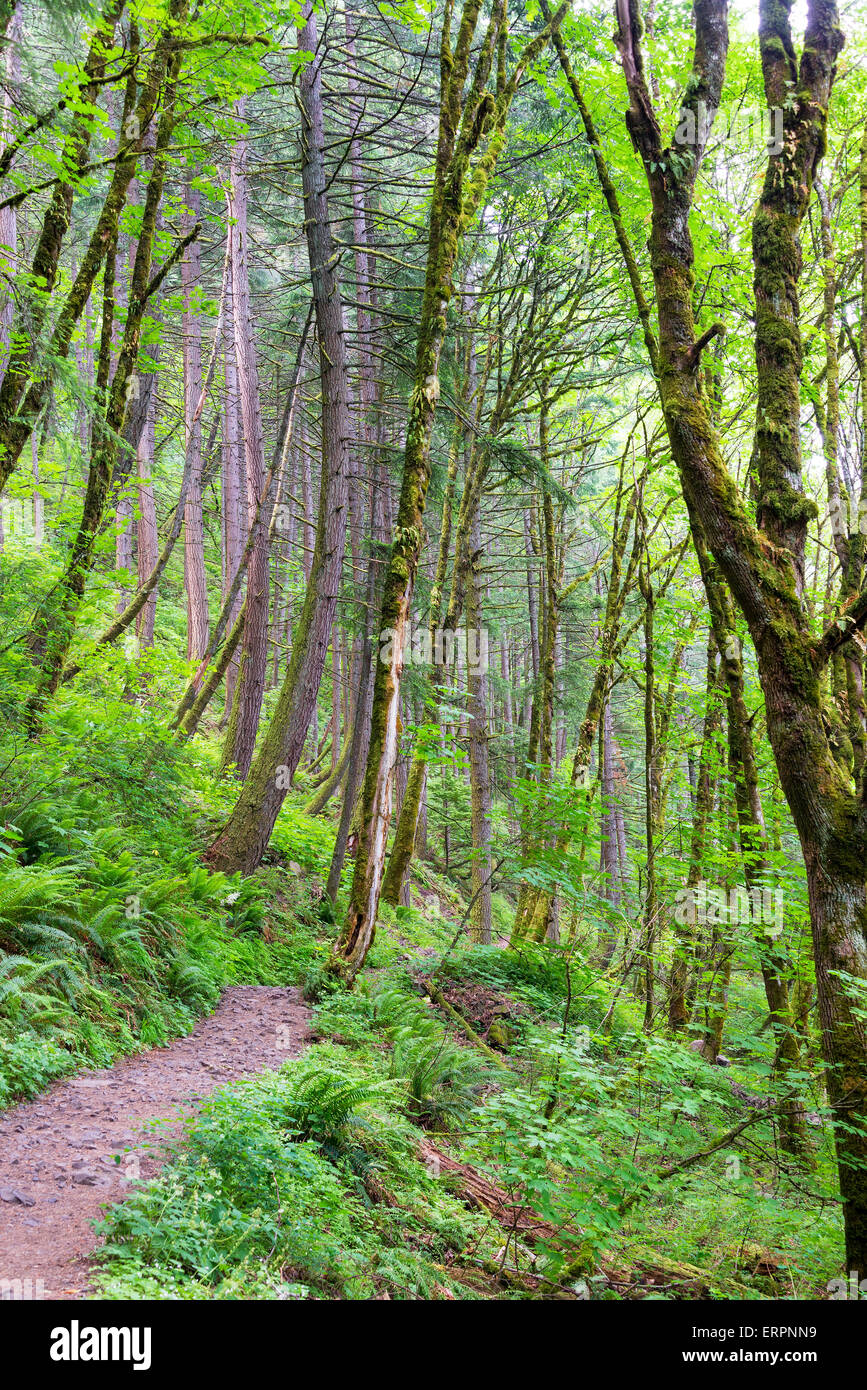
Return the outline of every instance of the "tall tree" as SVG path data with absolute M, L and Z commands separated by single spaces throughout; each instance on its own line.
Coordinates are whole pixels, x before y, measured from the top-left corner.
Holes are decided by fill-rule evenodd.
M 234 144 L 232 153 L 230 214 L 232 306 L 241 423 L 243 430 L 247 513 L 252 517 L 259 503 L 265 482 L 265 464 L 259 374 L 250 294 L 247 150 L 246 140 L 241 136 Z M 234 706 L 226 736 L 224 760 L 235 763 L 239 777 L 245 777 L 252 761 L 264 693 L 268 650 L 268 627 L 270 588 L 268 534 L 263 526 L 257 532 L 247 570 L 247 586 L 244 629 Z M 235 110 L 242 121 L 245 113 L 243 102 Z
M 834 1114 L 848 1258 L 854 1268 L 867 1263 L 867 1043 L 857 1003 L 859 983 L 867 980 L 867 915 L 863 869 L 867 830 L 860 796 L 839 753 L 842 718 L 825 692 L 824 671 L 836 651 L 867 619 L 867 595 L 858 594 L 841 619 L 815 638 L 803 594 L 807 523 L 816 508 L 803 492 L 800 429 L 801 334 L 798 289 L 802 266 L 800 232 L 825 139 L 830 95 L 843 38 L 834 0 L 810 0 L 803 48 L 798 58 L 787 6 L 761 0 L 760 45 L 766 102 L 782 114 L 784 138 L 771 150 L 752 229 L 756 318 L 755 348 L 758 395 L 753 462 L 758 500 L 754 522 L 728 470 L 697 366 L 708 342 L 722 331 L 720 323 L 698 332 L 692 295 L 694 254 L 690 223 L 696 183 L 711 127 L 708 118 L 720 105 L 729 35 L 726 0 L 696 0 L 694 62 L 682 94 L 679 118 L 693 134 L 684 144 L 667 145 L 647 82 L 637 0 L 618 0 L 616 40 L 629 97 L 626 126 L 643 165 L 652 207 L 650 249 L 658 320 L 657 375 L 665 423 L 693 529 L 705 538 L 750 628 L 766 703 L 769 735 L 781 782 L 796 824 L 807 869 L 824 1052 Z
M 332 968 L 347 980 L 353 979 L 367 954 L 375 929 L 391 811 L 404 639 L 423 540 L 423 516 L 430 475 L 430 442 L 440 389 L 439 368 L 460 237 L 477 209 L 504 142 L 507 113 L 522 73 L 549 40 L 547 30 L 528 43 L 510 76 L 506 68 L 508 32 L 505 0 L 496 0 L 475 61 L 469 88 L 464 92 L 472 61 L 472 48 L 481 8 L 477 0 L 465 0 L 452 46 L 453 0 L 447 0 L 442 25 L 440 52 L 441 77 L 438 140 L 429 226 L 427 263 L 408 416 L 402 483 L 392 553 L 384 584 L 380 621 L 382 630 L 391 633 L 391 660 L 377 664 L 372 714 L 372 729 L 363 792 L 358 849 L 346 921 L 331 962 Z M 496 58 L 495 91 L 486 90 Z
M 304 26 L 298 32 L 299 51 L 316 55 L 302 68 L 300 85 L 302 169 L 306 234 L 319 349 L 322 402 L 322 462 L 319 512 L 313 558 L 304 604 L 295 630 L 292 654 L 273 717 L 229 821 L 208 852 L 208 861 L 221 868 L 251 872 L 261 861 L 278 814 L 302 754 L 326 660 L 341 579 L 346 535 L 348 496 L 348 446 L 350 427 L 346 350 L 342 304 L 337 276 L 337 259 L 329 216 L 325 162 L 321 65 L 315 15 L 308 4 Z

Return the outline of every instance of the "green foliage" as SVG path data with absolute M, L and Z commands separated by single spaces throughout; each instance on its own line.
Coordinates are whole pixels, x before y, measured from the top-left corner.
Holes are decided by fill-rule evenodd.
M 456 1044 L 446 1027 L 420 999 L 399 982 L 382 984 L 372 991 L 359 987 L 352 995 L 336 994 L 316 1010 L 317 1029 L 344 1042 L 363 1046 L 374 1032 L 382 1034 L 390 1045 L 389 1075 L 399 1086 L 395 1092 L 409 1118 L 426 1128 L 443 1130 L 464 1125 L 491 1081 L 490 1067 L 474 1049 Z
M 55 1080 L 74 1070 L 75 1063 L 71 1055 L 51 1039 L 41 1038 L 31 1033 L 26 1033 L 11 1039 L 0 1034 L 0 1105 L 34 1096 Z
M 108 1297 L 269 1298 L 337 1297 L 362 1300 L 386 1291 L 392 1298 L 453 1296 L 454 1283 L 440 1266 L 447 1249 L 462 1249 L 469 1237 L 484 1240 L 483 1230 L 452 1196 L 432 1180 L 416 1153 L 412 1129 L 394 1112 L 393 1084 L 324 1047 L 310 1055 L 214 1096 L 188 1128 L 186 1146 L 156 1179 L 142 1186 L 111 1213 L 105 1227 L 103 1290 Z
M 481 1094 L 489 1083 L 489 1069 L 472 1049 L 460 1046 L 450 1040 L 444 1029 L 440 1030 L 440 1038 L 420 1036 L 407 1027 L 396 1032 L 392 1062 L 393 1074 L 402 1081 L 406 1089 L 407 1113 L 421 1124 L 432 1129 L 444 1129 L 459 1126 L 469 1118 Z
M 471 545 L 493 660 L 487 675 L 495 946 L 467 945 L 474 840 L 469 779 L 467 682 L 448 671 L 434 701 L 428 671 L 410 662 L 401 678 L 401 755 L 427 754 L 427 860 L 413 864 L 411 906 L 381 906 L 366 976 L 346 995 L 325 966 L 344 913 L 351 858 L 335 908 L 324 894 L 339 797 L 313 818 L 302 809 L 328 744 L 305 754 L 259 870 L 245 879 L 208 871 L 201 855 L 237 801 L 237 779 L 220 776 L 219 694 L 190 744 L 171 730 L 176 699 L 190 678 L 184 545 L 161 574 L 154 645 L 98 642 L 133 577 L 116 567 L 123 501 L 139 514 L 139 478 L 114 479 L 98 525 L 68 655 L 76 676 L 61 681 L 36 736 L 23 717 L 36 686 L 40 632 L 55 633 L 66 620 L 64 579 L 103 409 L 91 370 L 103 309 L 96 284 L 65 356 L 50 341 L 116 165 L 118 87 L 84 99 L 80 56 L 93 17 L 76 1 L 29 9 L 21 42 L 22 76 L 4 117 L 7 149 L 35 112 L 46 112 L 5 175 L 25 209 L 0 268 L 10 339 L 49 389 L 28 453 L 4 488 L 0 592 L 0 1106 L 37 1094 L 55 1078 L 185 1034 L 230 984 L 301 985 L 321 1041 L 283 1069 L 218 1094 L 191 1123 L 173 1162 L 108 1217 L 105 1288 L 112 1298 L 476 1297 L 523 1297 L 518 1264 L 554 1276 L 578 1256 L 604 1288 L 606 1259 L 640 1262 L 660 1249 L 704 1269 L 712 1296 L 818 1296 L 841 1257 L 839 1194 L 821 1063 L 807 889 L 794 824 L 781 795 L 756 657 L 742 615 L 734 621 L 769 842 L 758 854 L 739 843 L 723 720 L 703 751 L 713 795 L 699 866 L 709 884 L 736 886 L 759 859 L 767 887 L 786 896 L 778 935 L 718 919 L 679 934 L 674 907 L 691 866 L 697 761 L 725 692 L 704 687 L 709 624 L 683 496 L 593 154 L 605 155 L 642 282 L 650 293 L 647 181 L 622 116 L 628 100 L 601 10 L 574 7 L 561 26 L 601 139 L 591 152 L 572 94 L 546 49 L 516 91 L 496 180 L 446 288 L 448 333 L 427 398 L 441 397 L 432 430 L 425 529 L 434 544 L 445 503 L 446 459 L 455 458 L 452 546 L 471 464 L 485 480 Z M 153 266 L 166 262 L 197 195 L 205 268 L 192 289 L 173 267 L 143 328 L 137 370 L 159 378 L 158 436 L 148 460 L 162 540 L 185 467 L 183 313 L 200 322 L 203 348 L 218 327 L 228 151 L 246 133 L 259 170 L 250 185 L 251 309 L 264 370 L 259 381 L 268 446 L 286 385 L 282 365 L 308 310 L 294 243 L 303 225 L 296 142 L 282 93 L 313 55 L 295 47 L 298 1 L 239 0 L 232 7 L 197 4 L 180 23 L 183 63 L 173 136 Z M 426 117 L 402 149 L 398 132 L 437 103 L 436 8 L 424 0 L 390 0 L 365 17 L 355 42 L 365 168 L 379 168 L 371 254 L 377 269 L 376 400 L 393 408 L 412 388 L 435 142 Z M 851 44 L 831 98 L 832 127 L 820 170 L 833 206 L 834 258 L 824 255 L 811 206 L 800 281 L 803 354 L 790 323 L 774 339 L 801 361 L 805 497 L 792 512 L 809 519 L 803 631 L 833 622 L 833 544 L 815 506 L 830 473 L 831 344 L 838 343 L 841 477 L 862 434 L 861 363 L 850 311 L 861 255 L 853 111 L 864 106 L 864 66 Z M 768 159 L 762 140 L 731 137 L 720 110 L 695 189 L 690 277 L 697 328 L 725 321 L 696 376 L 751 516 L 757 359 L 750 220 Z M 465 1205 L 419 1161 L 434 1136 L 516 1204 L 552 1222 L 560 1239 L 531 1251 Z M 662 0 L 642 41 L 665 145 L 698 78 L 689 75 L 694 32 L 686 0 Z M 202 422 L 216 452 L 203 461 L 203 555 L 211 620 L 227 574 L 217 438 L 228 379 L 218 342 Z M 602 712 L 589 706 L 613 573 L 610 548 L 634 485 L 645 516 L 622 557 L 628 578 Z M 342 574 L 332 654 L 355 674 L 368 606 L 360 600 L 357 541 L 373 563 L 391 543 L 361 535 L 353 512 L 352 559 Z M 510 1020 L 500 1067 L 419 992 L 430 974 L 468 1008 L 494 1006 Z M 530 738 L 546 672 L 528 640 L 531 609 L 538 646 L 551 630 L 545 564 L 551 524 L 558 624 L 550 766 Z M 723 106 L 765 105 L 753 25 L 732 15 Z M 278 673 L 308 585 L 301 545 L 281 536 L 274 611 Z M 54 290 L 30 268 L 42 214 L 61 175 L 73 197 Z M 560 941 L 506 946 L 525 887 L 558 895 Z M 790 984 L 800 1058 L 783 1073 L 762 977 L 769 966 Z M 142 233 L 143 201 L 128 197 L 120 217 L 113 346 L 130 307 L 124 252 Z M 824 694 L 854 726 L 836 740 L 845 784 L 854 770 L 858 715 L 839 669 Z M 803 1163 L 784 1149 L 777 1108 L 791 1087 L 809 1115 Z M 322 44 L 328 123 L 345 119 L 343 42 Z M 329 135 L 327 187 L 338 227 L 357 212 L 338 163 L 348 146 Z M 671 965 L 687 959 L 689 1020 L 677 1034 L 665 1018 Z M 353 355 L 364 305 L 351 254 L 338 258 Z M 867 1018 L 864 980 L 838 970 L 829 979 L 859 1022 Z M 508 65 L 541 21 L 538 0 L 530 0 L 501 54 Z M 709 1067 L 687 1044 L 718 1023 L 727 1067 Z M 425 561 L 414 578 L 411 623 L 425 622 L 434 579 Z M 166 16 L 165 0 L 135 8 L 148 54 Z M 673 146 L 652 162 L 668 187 L 690 160 Z M 323 436 L 318 393 L 303 392 L 307 445 Z M 398 484 L 400 419 L 376 455 Z M 837 338 L 829 337 L 824 279 L 837 261 Z M 314 723 L 318 737 L 340 702 L 323 679 Z M 87 134 L 84 171 L 75 172 L 65 141 L 74 128 Z M 653 584 L 653 639 L 649 649 L 639 562 Z M 663 805 L 651 848 L 647 824 L 654 769 Z M 587 714 L 595 731 L 584 768 L 572 764 Z M 793 443 L 798 430 L 763 413 L 764 434 Z M 133 55 L 126 30 L 109 57 L 120 71 Z M 415 548 L 422 531 L 398 517 L 395 538 Z M 618 871 L 600 868 L 616 822 Z M 716 1149 L 746 1115 L 756 1122 Z M 277 698 L 265 691 L 262 731 Z
M 197 1015 L 213 1010 L 224 985 L 245 983 L 288 984 L 321 958 L 325 946 L 317 942 L 308 886 L 303 880 L 231 879 L 203 868 L 198 855 L 201 834 L 195 809 L 203 769 L 194 759 L 171 759 L 142 794 L 130 788 L 131 770 L 146 758 L 141 726 L 128 720 L 128 706 L 119 703 L 116 722 L 89 726 L 82 746 L 76 705 L 67 706 L 37 749 L 13 762 L 0 793 L 4 807 L 0 857 L 0 1102 L 6 1104 L 80 1065 L 108 1065 L 117 1054 L 165 1044 L 191 1028 Z M 90 788 L 105 767 L 123 764 L 127 777 L 105 775 L 99 795 Z M 26 797 L 25 787 L 56 786 L 53 797 Z M 90 758 L 96 773 L 87 779 L 82 768 Z

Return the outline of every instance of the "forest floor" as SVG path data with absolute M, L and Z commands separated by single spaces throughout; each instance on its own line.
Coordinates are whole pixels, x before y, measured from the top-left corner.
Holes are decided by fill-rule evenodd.
M 93 1292 L 91 1257 L 99 1242 L 91 1223 L 103 1215 L 102 1206 L 120 1201 L 134 1180 L 155 1175 L 184 1129 L 183 1119 L 195 1113 L 197 1102 L 223 1085 L 264 1069 L 274 1069 L 304 1048 L 310 1011 L 295 988 L 244 986 L 227 988 L 212 1016 L 201 1019 L 190 1034 L 163 1047 L 118 1060 L 112 1067 L 83 1073 L 53 1084 L 43 1095 L 7 1110 L 0 1119 L 0 1280 L 21 1280 L 36 1298 L 76 1299 Z
M 6 883 L 37 893 L 38 920 L 60 921 L 87 941 L 86 966 L 46 994 L 46 965 L 57 966 L 59 927 L 42 950 L 50 959 L 21 974 L 0 1027 L 0 1297 L 62 1299 L 715 1299 L 824 1298 L 843 1247 L 828 1154 L 815 1135 L 816 1167 L 808 1176 L 780 1159 L 768 1111 L 720 1153 L 715 1142 L 753 1112 L 748 1101 L 767 1092 L 735 1035 L 730 1069 L 711 1068 L 679 1041 L 643 1033 L 643 1004 L 592 965 L 594 921 L 581 919 L 573 953 L 500 949 L 512 926 L 513 904 L 494 894 L 495 944 L 478 946 L 464 936 L 468 884 L 426 860 L 415 863 L 411 906 L 382 906 L 375 941 L 354 991 L 334 988 L 326 968 L 342 907 L 333 910 L 322 889 L 332 850 L 334 826 L 291 802 L 284 807 L 270 863 L 240 883 L 206 871 L 189 847 L 197 831 L 187 818 L 157 818 L 128 849 L 128 831 L 89 829 L 102 806 L 76 802 L 58 833 L 46 817 L 25 823 L 35 852 L 74 858 L 65 878 L 41 863 L 6 867 Z M 758 1032 L 764 1009 L 759 987 L 739 974 L 732 979 L 732 1009 Z

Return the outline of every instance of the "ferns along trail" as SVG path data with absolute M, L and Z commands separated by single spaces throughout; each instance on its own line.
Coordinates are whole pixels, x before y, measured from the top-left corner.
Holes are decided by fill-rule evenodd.
M 693 0 L 243 0 L 4 0 L 0 22 L 0 1301 L 68 1305 L 49 1364 L 114 1358 L 84 1332 L 110 1303 L 604 1302 L 613 1339 L 653 1302 L 667 1370 L 712 1343 L 726 1361 L 823 1362 L 816 1305 L 867 1296 L 867 0 Z

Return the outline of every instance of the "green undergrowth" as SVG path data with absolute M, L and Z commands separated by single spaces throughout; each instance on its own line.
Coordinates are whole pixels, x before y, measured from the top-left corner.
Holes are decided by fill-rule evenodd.
M 498 1066 L 432 1004 L 423 987 L 428 955 L 381 965 L 361 978 L 352 992 L 323 992 L 313 1014 L 313 1047 L 276 1073 L 230 1088 L 206 1108 L 171 1165 L 109 1216 L 102 1288 L 108 1297 L 535 1298 L 539 1297 L 650 1298 L 815 1298 L 842 1259 L 838 1209 L 827 1197 L 831 1182 L 830 1158 L 819 1149 L 811 1174 L 778 1163 L 773 1126 L 763 1115 L 749 1133 L 677 1174 L 668 1169 L 714 1145 L 744 1114 L 725 1074 L 677 1043 L 646 1036 L 593 985 L 590 969 L 537 949 L 518 955 L 473 947 L 451 952 L 436 975 L 441 988 L 463 988 L 466 1000 L 497 999 L 524 1009 L 522 1024 Z M 419 1148 L 426 1139 L 495 1185 L 510 1210 L 536 1214 L 548 1227 L 535 1242 L 460 1201 L 449 1175 L 422 1161 Z
M 186 1141 L 172 1163 L 112 1212 L 105 1224 L 100 1293 L 108 1298 L 427 1299 L 483 1296 L 484 1268 L 497 1258 L 497 1238 L 488 1221 L 468 1210 L 419 1156 L 420 1130 L 407 1113 L 410 1093 L 404 1081 L 377 1056 L 347 1058 L 344 1049 L 323 1044 L 274 1072 L 245 1081 L 213 1097 L 189 1126 Z
M 319 867 L 332 831 L 311 821 L 304 836 L 298 813 L 287 806 L 279 836 L 290 836 L 296 861 L 290 869 L 278 853 L 251 879 L 208 872 L 200 856 L 221 816 L 227 813 L 237 792 L 237 781 L 214 782 L 214 745 L 182 750 L 163 735 L 154 752 L 152 740 L 163 723 L 147 708 L 126 724 L 124 740 L 84 719 L 74 704 L 61 708 L 43 747 L 15 759 L 6 773 L 0 817 L 0 1107 L 39 1093 L 53 1080 L 84 1066 L 106 1066 L 118 1055 L 165 1044 L 190 1030 L 198 1017 L 215 1009 L 222 988 L 240 984 L 289 985 L 318 969 L 327 947 L 320 937 L 320 913 L 311 871 Z
M 533 1209 L 560 1233 L 552 1248 L 537 1251 L 547 1275 L 555 1279 L 567 1260 L 601 1279 L 594 1297 L 818 1298 L 842 1265 L 842 1230 L 827 1126 L 821 1123 L 821 1103 L 803 1077 L 804 1098 L 815 1122 L 809 1129 L 809 1165 L 797 1164 L 781 1151 L 772 1108 L 777 1091 L 761 1048 L 750 1064 L 739 1056 L 729 1068 L 711 1067 L 680 1042 L 643 1033 L 641 1008 L 574 953 L 529 945 L 519 952 L 462 944 L 438 957 L 418 953 L 414 962 L 399 961 L 350 995 L 333 995 L 317 1009 L 317 1028 L 357 1055 L 372 1044 L 398 1052 L 403 1029 L 423 1038 L 447 1023 L 424 994 L 430 976 L 478 1032 L 494 1001 L 509 1023 L 510 1044 L 501 1051 L 506 1067 L 489 1066 L 486 1086 L 448 1127 L 451 1152 L 494 1179 L 516 1205 Z M 687 1279 L 643 1273 L 656 1250 L 692 1272 Z M 480 1055 L 459 1028 L 450 1027 L 450 1046 Z M 758 1027 L 745 1002 L 740 1026 L 744 1036 Z M 620 1282 L 598 1272 L 618 1268 L 640 1269 Z M 752 1121 L 742 1134 L 730 1135 L 746 1117 Z
M 217 777 L 218 739 L 177 746 L 157 700 L 134 707 L 119 693 L 101 726 L 84 717 L 82 701 L 63 697 L 39 750 L 9 746 L 0 817 L 0 1106 L 37 1093 L 57 1077 L 180 1036 L 233 984 L 298 984 L 314 1006 L 314 1046 L 280 1070 L 221 1091 L 192 1122 L 172 1161 L 107 1217 L 103 1287 L 108 1297 L 481 1298 L 596 1297 L 814 1298 L 842 1268 L 841 1226 L 826 1110 L 810 1075 L 795 1078 L 810 1116 L 810 1165 L 796 1165 L 781 1152 L 774 1118 L 773 1040 L 754 978 L 734 972 L 727 1069 L 710 1067 L 680 1040 L 643 1032 L 643 1003 L 625 980 L 598 970 L 583 943 L 597 939 L 601 924 L 585 911 L 573 947 L 506 946 L 514 912 L 507 896 L 495 896 L 495 945 L 468 943 L 466 886 L 437 859 L 414 866 L 411 907 L 383 907 L 365 970 L 350 994 L 336 988 L 324 969 L 345 905 L 351 862 L 334 910 L 322 891 L 334 839 L 334 815 L 306 816 L 302 790 L 287 796 L 263 868 L 247 880 L 208 872 L 200 857 L 237 798 L 237 780 Z M 421 1155 L 431 1143 L 496 1187 L 507 1209 L 546 1223 L 535 1240 L 462 1201 L 453 1178 Z

